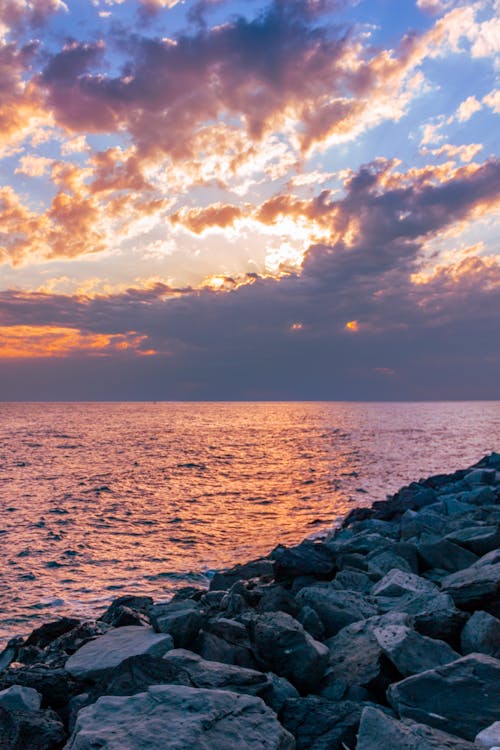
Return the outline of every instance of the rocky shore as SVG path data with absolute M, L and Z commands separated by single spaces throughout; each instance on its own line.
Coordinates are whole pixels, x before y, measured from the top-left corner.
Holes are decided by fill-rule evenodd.
M 26 638 L 13 638 L 0 656 L 0 750 L 298 750 L 374 750 L 387 746 L 394 750 L 500 748 L 500 454 L 491 454 L 469 469 L 414 482 L 385 501 L 351 511 L 339 528 L 320 541 L 305 541 L 291 549 L 279 545 L 268 557 L 216 573 L 208 590 L 182 589 L 168 602 L 155 602 L 147 596 L 122 596 L 97 620 L 89 623 L 66 617 L 39 627 Z

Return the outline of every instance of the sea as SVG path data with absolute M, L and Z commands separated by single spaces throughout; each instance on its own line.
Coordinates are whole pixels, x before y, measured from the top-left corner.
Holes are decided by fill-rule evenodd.
M 0 403 L 0 640 L 4 641 L 64 614 L 88 618 L 97 617 L 115 597 L 132 593 L 150 595 L 162 601 L 182 586 L 207 586 L 213 571 L 265 555 L 280 543 L 290 545 L 332 529 L 351 508 L 385 498 L 405 484 L 434 473 L 447 472 L 473 464 L 485 454 L 500 447 L 500 402 L 386 403 L 314 402 L 204 403 Z

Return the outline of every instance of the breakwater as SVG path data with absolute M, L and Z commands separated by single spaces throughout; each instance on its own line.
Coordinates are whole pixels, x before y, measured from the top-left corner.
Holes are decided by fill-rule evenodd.
M 194 587 L 181 588 L 169 601 L 154 601 L 150 596 L 125 595 L 113 602 L 97 621 L 65 617 L 42 625 L 25 638 L 12 639 L 0 657 L 0 749 L 5 750 L 124 750 L 200 748 L 222 750 L 236 747 L 251 750 L 371 750 L 389 743 L 394 748 L 422 750 L 496 747 L 499 743 L 500 671 L 500 454 L 490 454 L 472 468 L 430 477 L 408 485 L 387 500 L 349 512 L 341 526 L 320 542 L 305 541 L 293 547 L 279 546 L 268 556 L 215 573 L 208 590 Z

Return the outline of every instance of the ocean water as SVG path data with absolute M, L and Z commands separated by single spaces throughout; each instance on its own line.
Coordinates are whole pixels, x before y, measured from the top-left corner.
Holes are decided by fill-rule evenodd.
M 144 593 L 161 599 L 182 585 L 205 585 L 211 571 L 270 552 L 279 543 L 290 544 L 326 529 L 355 505 L 366 505 L 391 493 L 407 482 L 435 473 L 465 467 L 499 446 L 500 402 L 426 403 L 162 403 L 0 404 L 0 638 L 5 639 L 63 614 L 95 616 L 114 598 L 124 593 Z

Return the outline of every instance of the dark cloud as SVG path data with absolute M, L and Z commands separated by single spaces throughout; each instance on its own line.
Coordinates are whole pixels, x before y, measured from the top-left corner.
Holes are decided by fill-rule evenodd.
M 327 399 L 414 398 L 498 398 L 500 379 L 498 349 L 500 310 L 500 272 L 490 258 L 469 257 L 450 267 L 438 268 L 419 284 L 412 280 L 424 242 L 459 220 L 465 220 L 500 195 L 500 163 L 492 161 L 457 173 L 441 184 L 405 175 L 391 177 L 381 161 L 363 168 L 348 181 L 346 195 L 339 202 L 326 195 L 319 203 L 323 216 L 331 216 L 332 232 L 349 231 L 354 221 L 357 229 L 352 239 L 310 248 L 301 273 L 279 279 L 251 277 L 248 283 L 224 294 L 208 290 L 173 290 L 163 284 L 92 299 L 12 292 L 0 294 L 0 325 L 67 326 L 92 334 L 116 335 L 131 331 L 145 337 L 142 346 L 160 353 L 139 362 L 131 349 L 126 368 L 110 354 L 96 363 L 74 357 L 37 365 L 38 386 L 31 391 L 42 397 L 133 398 L 322 398 Z M 29 367 L 12 361 L 4 368 L 0 380 L 4 397 L 23 398 L 21 383 L 31 384 Z

